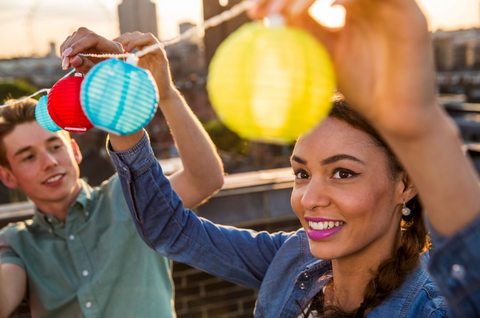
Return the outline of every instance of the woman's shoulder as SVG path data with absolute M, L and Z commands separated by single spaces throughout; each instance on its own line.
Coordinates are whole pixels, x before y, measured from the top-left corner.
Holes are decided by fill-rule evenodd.
M 415 300 L 410 308 L 408 317 L 427 317 L 429 318 L 450 317 L 447 304 L 445 299 L 440 293 L 438 288 L 430 276 L 422 287 Z
M 403 318 L 426 318 L 449 317 L 447 304 L 445 298 L 441 296 L 438 288 L 430 275 L 426 269 L 425 262 L 428 258 L 428 254 L 422 256 L 423 261 L 419 265 L 416 270 L 408 275 L 402 285 L 394 291 L 378 306 L 372 310 L 368 317 L 376 318 L 377 317 L 385 317 L 389 316 Z

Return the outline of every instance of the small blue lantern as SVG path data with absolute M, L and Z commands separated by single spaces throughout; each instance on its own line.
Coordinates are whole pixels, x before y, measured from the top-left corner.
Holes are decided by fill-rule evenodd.
M 90 70 L 85 77 L 81 87 L 80 100 L 85 114 L 95 127 L 118 135 L 126 135 L 137 131 L 144 127 L 152 118 L 156 111 L 159 98 L 157 87 L 151 74 L 147 71 L 134 65 L 115 59 L 109 59 L 99 63 Z
M 35 116 L 37 121 L 40 125 L 42 127 L 47 130 L 54 132 L 61 130 L 61 129 L 52 119 L 48 112 L 48 96 L 47 95 L 41 97 L 38 102 L 35 109 Z

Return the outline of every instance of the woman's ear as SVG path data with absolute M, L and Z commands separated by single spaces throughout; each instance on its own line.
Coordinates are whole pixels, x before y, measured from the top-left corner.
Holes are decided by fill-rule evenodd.
M 406 203 L 407 202 L 411 200 L 413 198 L 418 194 L 418 192 L 416 188 L 411 179 L 406 172 L 401 172 L 403 173 L 402 180 L 403 185 L 402 200 L 404 199 Z
M 12 189 L 17 188 L 18 184 L 15 176 L 12 171 L 8 168 L 1 166 L 0 167 L 0 179 L 5 186 Z

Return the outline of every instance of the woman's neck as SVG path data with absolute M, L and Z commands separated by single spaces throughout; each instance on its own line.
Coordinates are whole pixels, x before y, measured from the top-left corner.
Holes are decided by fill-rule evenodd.
M 370 280 L 376 275 L 379 265 L 385 260 L 392 257 L 400 242 L 400 231 L 398 237 L 387 244 L 380 244 L 372 244 L 363 250 L 351 255 L 341 258 L 332 260 L 333 279 L 333 283 L 325 289 L 325 303 L 328 305 L 334 305 L 348 312 L 354 310 L 359 307 L 364 300 L 364 295 L 365 289 Z

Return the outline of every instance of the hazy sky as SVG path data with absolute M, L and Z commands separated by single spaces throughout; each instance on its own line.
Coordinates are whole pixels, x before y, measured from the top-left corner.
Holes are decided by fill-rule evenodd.
M 117 5 L 122 0 L 0 0 L 0 58 L 6 58 L 16 56 L 27 56 L 35 53 L 43 55 L 48 51 L 48 42 L 54 41 L 59 45 L 65 38 L 80 26 L 85 26 L 109 38 L 117 36 L 119 32 L 117 17 Z M 417 0 L 428 17 L 431 30 L 441 28 L 445 30 L 480 26 L 480 0 Z M 202 21 L 202 0 L 152 0 L 157 6 L 160 34 L 161 39 L 167 40 L 175 36 L 178 32 L 178 23 L 186 21 L 198 22 Z M 343 13 L 341 9 L 328 7 L 332 0 L 318 0 L 312 11 L 321 20 L 326 24 L 335 25 L 340 21 Z

